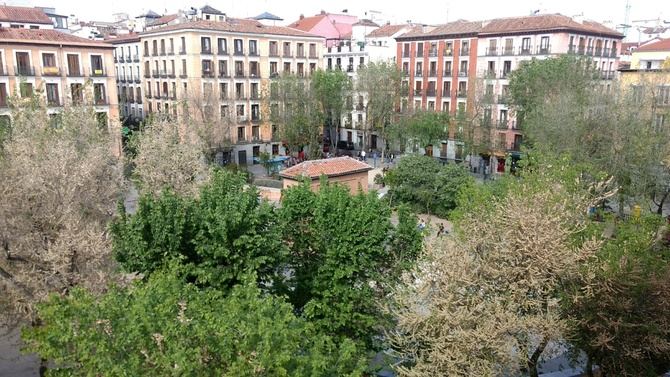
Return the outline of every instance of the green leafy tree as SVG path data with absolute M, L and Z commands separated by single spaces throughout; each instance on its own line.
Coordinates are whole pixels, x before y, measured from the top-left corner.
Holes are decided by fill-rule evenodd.
M 259 201 L 257 190 L 247 186 L 244 176 L 224 171 L 217 171 L 211 181 L 200 189 L 199 197 L 179 196 L 167 190 L 156 197 L 145 195 L 139 200 L 137 212 L 133 215 L 122 213 L 112 226 L 114 252 L 117 260 L 125 271 L 149 274 L 173 260 L 179 260 L 185 267 L 186 276 L 201 284 L 224 288 L 237 284 L 244 274 L 256 271 L 261 281 L 273 274 L 283 257 L 285 249 L 281 241 L 275 212 L 270 204 Z
M 591 233 L 610 233 L 610 238 L 605 240 L 595 259 L 585 266 L 580 278 L 566 287 L 566 296 L 563 301 L 565 314 L 571 321 L 569 337 L 576 350 L 585 352 L 588 357 L 587 373 L 593 376 L 593 366 L 597 365 L 602 374 L 610 376 L 658 376 L 670 369 L 670 270 L 669 266 L 670 252 L 666 244 L 660 241 L 659 230 L 666 230 L 659 215 L 646 215 L 639 220 L 598 223 L 591 224 Z
M 373 338 L 385 322 L 376 303 L 377 298 L 388 289 L 384 282 L 394 278 L 388 275 L 397 270 L 396 266 L 414 257 L 420 245 L 420 234 L 404 231 L 396 232 L 390 224 L 390 208 L 373 193 L 352 196 L 344 186 L 326 184 L 323 180 L 319 192 L 311 192 L 307 183 L 284 191 L 280 215 L 284 231 L 283 237 L 290 247 L 291 256 L 289 266 L 292 275 L 285 283 L 287 295 L 298 311 L 326 334 L 342 336 L 362 341 L 371 347 Z M 395 240 L 398 247 L 403 246 L 408 249 L 392 251 L 391 243 Z M 410 224 L 410 219 L 403 219 L 403 224 Z M 396 233 L 403 233 L 396 238 Z
M 352 85 L 346 73 L 340 70 L 317 70 L 311 76 L 316 98 L 321 107 L 321 110 L 324 115 L 325 121 L 325 125 L 328 129 L 328 133 L 331 143 L 335 145 L 338 133 L 338 129 L 346 103 L 346 95 L 352 89 Z
M 284 74 L 272 80 L 270 87 L 270 104 L 272 121 L 279 124 L 283 141 L 287 143 L 290 150 L 295 151 L 308 146 L 310 158 L 321 158 L 321 151 L 319 146 L 323 133 L 324 113 L 317 97 L 318 93 L 314 86 L 314 80 L 291 74 Z
M 390 196 L 393 203 L 406 203 L 412 206 L 415 210 L 428 213 L 432 213 L 445 218 L 455 207 L 459 190 L 468 185 L 472 185 L 474 181 L 467 171 L 460 165 L 451 164 L 444 166 L 431 157 L 413 155 L 401 158 L 396 167 L 388 172 L 385 179 L 390 188 Z
M 227 293 L 211 288 L 203 289 L 179 279 L 177 270 L 155 272 L 147 282 L 139 282 L 127 288 L 113 287 L 100 298 L 82 289 L 75 289 L 68 297 L 53 296 L 38 310 L 43 324 L 23 332 L 26 349 L 52 361 L 54 366 L 47 373 L 52 376 L 89 376 L 94 375 L 117 376 L 162 376 L 175 375 L 220 376 L 254 376 L 261 375 L 284 376 L 361 376 L 365 366 L 363 359 L 352 341 L 334 342 L 332 338 L 319 334 L 310 324 L 294 315 L 292 307 L 280 298 L 264 295 L 252 284 L 240 284 Z
M 404 131 L 407 137 L 414 142 L 414 149 L 421 148 L 426 148 L 430 145 L 438 145 L 443 141 L 449 138 L 449 126 L 450 118 L 448 112 L 423 111 L 419 111 L 409 116 L 405 121 Z
M 402 75 L 397 66 L 391 62 L 370 62 L 369 64 L 359 69 L 357 73 L 357 79 L 356 90 L 361 93 L 367 96 L 366 119 L 365 129 L 363 131 L 363 145 L 367 145 L 370 131 L 375 131 L 380 133 L 383 139 L 387 139 L 389 135 L 388 129 L 396 112 L 396 107 L 400 103 Z M 386 147 L 384 143 L 382 145 L 382 158 L 384 157 Z

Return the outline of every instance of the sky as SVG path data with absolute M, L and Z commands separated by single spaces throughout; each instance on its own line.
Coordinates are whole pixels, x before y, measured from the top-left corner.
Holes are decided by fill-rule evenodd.
M 370 11 L 380 12 L 382 18 L 397 24 L 411 21 L 416 23 L 437 24 L 459 19 L 474 20 L 528 15 L 532 11 L 539 10 L 544 13 L 561 13 L 568 16 L 583 14 L 585 18 L 601 22 L 610 22 L 614 25 L 623 24 L 627 1 L 630 3 L 630 21 L 660 19 L 670 21 L 670 0 L 562 0 L 558 1 L 510 0 L 506 1 L 496 0 L 424 0 L 416 2 L 393 0 L 197 0 L 119 0 L 97 1 L 67 0 L 3 0 L 8 5 L 39 6 L 48 6 L 55 7 L 58 13 L 66 15 L 75 14 L 80 20 L 113 21 L 113 13 L 126 13 L 134 17 L 149 9 L 161 14 L 175 13 L 179 9 L 209 5 L 233 17 L 251 17 L 267 11 L 283 18 L 286 24 L 297 20 L 301 14 L 308 16 L 316 14 L 323 10 L 333 13 L 338 13 L 346 9 L 348 13 L 363 17 L 371 15 Z M 655 20 L 644 23 L 635 23 L 635 25 L 656 25 Z

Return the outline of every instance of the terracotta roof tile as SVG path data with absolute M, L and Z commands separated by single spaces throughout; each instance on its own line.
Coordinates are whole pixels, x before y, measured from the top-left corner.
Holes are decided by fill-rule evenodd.
M 408 26 L 407 24 L 395 25 L 387 24 L 373 31 L 367 35 L 367 37 L 374 38 L 386 37 L 390 37 L 394 35 L 400 31 L 404 28 Z
M 307 17 L 303 18 L 288 25 L 288 27 L 308 32 L 310 31 L 325 18 L 328 17 L 325 15 L 315 15 L 317 16 Z
M 550 30 L 571 30 L 622 37 L 622 34 L 599 23 L 592 21 L 585 20 L 580 23 L 569 17 L 559 14 L 544 14 L 540 15 L 535 15 L 519 17 L 493 19 L 484 22 L 484 25 L 480 32 L 481 35 L 515 32 L 526 32 Z
M 298 30 L 292 28 L 279 26 L 266 26 L 255 20 L 247 19 L 233 19 L 229 18 L 227 21 L 207 21 L 201 20 L 188 22 L 161 27 L 141 33 L 145 35 L 169 31 L 191 29 L 231 32 L 255 34 L 266 34 L 311 37 L 317 37 L 317 36 Z
M 140 37 L 139 33 L 130 33 L 128 34 L 124 34 L 112 37 L 109 37 L 105 38 L 105 42 L 113 44 L 116 44 L 132 42 L 138 42 L 140 41 Z
M 400 36 L 399 38 L 432 37 L 449 35 L 472 34 L 476 34 L 482 29 L 482 21 L 477 21 L 473 22 L 462 20 L 452 22 L 435 26 L 425 26 L 427 27 L 416 26 L 410 31 Z
M 296 179 L 301 176 L 308 177 L 312 179 L 318 179 L 322 174 L 331 177 L 370 171 L 372 167 L 366 163 L 347 156 L 343 157 L 306 161 L 284 170 L 280 172 L 280 176 L 291 179 Z
M 362 19 L 351 25 L 354 26 L 364 26 L 375 27 L 379 27 L 379 25 L 372 21 L 368 19 Z
M 171 15 L 166 15 L 159 18 L 150 23 L 149 22 L 149 26 L 157 26 L 162 24 L 166 24 L 178 18 L 178 14 L 173 14 Z
M 668 39 L 663 39 L 656 42 L 650 43 L 637 48 L 632 52 L 660 52 L 665 51 L 670 52 L 670 38 L 666 38 Z
M 0 6 L 0 21 L 29 23 L 40 24 L 54 24 L 51 20 L 41 9 L 28 7 L 6 6 Z
M 114 48 L 111 44 L 93 40 L 82 38 L 55 30 L 51 29 L 31 29 L 9 28 L 0 28 L 0 39 L 4 43 L 18 42 L 19 43 L 32 43 L 54 45 L 64 44 L 74 46 L 83 46 L 105 48 Z

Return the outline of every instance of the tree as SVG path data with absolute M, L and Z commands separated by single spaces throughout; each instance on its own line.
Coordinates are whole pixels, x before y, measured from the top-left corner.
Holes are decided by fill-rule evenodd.
M 670 272 L 669 263 L 670 251 L 666 245 L 658 241 L 659 229 L 668 230 L 661 226 L 662 219 L 655 215 L 646 215 L 639 220 L 598 223 L 592 224 L 592 232 L 598 234 L 613 228 L 611 239 L 606 239 L 596 258 L 584 267 L 579 279 L 566 287 L 566 297 L 563 301 L 564 311 L 571 324 L 568 336 L 577 352 L 584 351 L 588 357 L 587 374 L 593 375 L 593 366 L 597 364 L 600 374 L 610 376 L 658 376 L 667 371 L 670 366 Z
M 589 163 L 596 169 L 614 176 L 619 187 L 618 196 L 619 209 L 622 213 L 625 205 L 642 200 L 647 201 L 651 198 L 662 208 L 670 188 L 668 170 L 662 162 L 670 153 L 670 135 L 654 125 L 655 115 L 658 107 L 656 83 L 642 82 L 632 88 L 624 88 L 615 83 L 606 87 L 602 82 L 598 73 L 588 60 L 567 56 L 539 61 L 535 60 L 524 64 L 512 74 L 510 84 L 513 106 L 518 118 L 523 118 L 523 128 L 526 135 L 525 144 L 545 153 L 568 154 L 575 164 Z
M 209 179 L 209 170 L 203 154 L 203 147 L 193 133 L 180 133 L 180 124 L 164 119 L 152 121 L 137 134 L 134 141 L 136 154 L 132 161 L 134 165 L 133 176 L 141 192 L 157 194 L 166 188 L 181 194 L 193 194 L 197 192 L 199 187 Z
M 567 321 L 561 317 L 560 302 L 563 284 L 578 276 L 580 263 L 591 258 L 598 249 L 600 242 L 590 238 L 576 244 L 574 237 L 584 229 L 586 208 L 604 196 L 611 195 L 602 184 L 587 184 L 578 173 L 563 163 L 551 168 L 537 166 L 521 180 L 509 181 L 505 195 L 489 195 L 491 201 L 477 203 L 457 221 L 453 237 L 440 239 L 429 247 L 413 272 L 395 293 L 395 304 L 389 308 L 395 315 L 397 327 L 390 335 L 404 363 L 397 369 L 401 376 L 469 375 L 514 375 L 526 372 L 536 377 L 538 361 L 548 345 L 561 339 L 567 328 Z
M 321 158 L 321 152 L 319 145 L 322 135 L 322 129 L 324 114 L 318 101 L 313 79 L 309 79 L 290 74 L 283 74 L 271 82 L 270 95 L 271 120 L 278 123 L 281 129 L 282 139 L 292 151 L 307 147 L 311 158 Z
M 268 203 L 259 201 L 257 189 L 247 186 L 244 175 L 217 170 L 209 182 L 200 189 L 198 197 L 176 194 L 168 189 L 157 196 L 146 194 L 139 199 L 137 212 L 133 215 L 122 212 L 111 226 L 115 257 L 125 271 L 150 274 L 175 259 L 188 268 L 183 269 L 186 278 L 201 285 L 227 289 L 240 282 L 242 276 L 250 272 L 256 272 L 261 282 L 269 282 L 281 264 L 285 250 L 280 238 L 274 210 Z
M 328 129 L 328 133 L 332 146 L 336 145 L 338 130 L 346 102 L 346 94 L 352 89 L 352 85 L 347 74 L 340 70 L 331 70 L 325 71 L 319 69 L 313 73 L 311 78 L 315 92 L 315 96 L 321 107 L 321 111 L 324 115 L 326 126 Z
M 450 211 L 456 207 L 456 201 L 458 193 L 462 188 L 474 184 L 474 180 L 462 166 L 453 164 L 443 166 L 436 160 L 430 157 L 413 155 L 401 158 L 396 167 L 388 172 L 385 179 L 389 186 L 389 195 L 393 203 L 405 203 L 412 206 L 415 210 L 427 213 L 433 213 L 442 217 L 447 217 Z
M 12 105 L 12 127 L 0 150 L 0 248 L 2 252 L 0 256 L 0 315 L 3 320 L 17 321 L 35 320 L 33 306 L 52 292 L 67 293 L 75 284 L 96 288 L 108 277 L 110 246 L 106 228 L 114 211 L 114 204 L 121 194 L 123 179 L 119 160 L 114 155 L 117 138 L 101 127 L 91 107 L 69 107 L 57 116 L 48 116 L 45 105 L 35 98 L 16 100 Z
M 405 118 L 402 130 L 405 134 L 406 138 L 414 142 L 414 150 L 421 148 L 426 148 L 430 145 L 438 145 L 449 137 L 449 125 L 450 119 L 449 114 L 445 112 L 425 111 L 420 111 L 412 114 Z
M 400 102 L 401 88 L 401 72 L 393 62 L 371 62 L 358 70 L 356 88 L 360 92 L 367 96 L 366 119 L 365 128 L 363 131 L 363 145 L 367 145 L 368 134 L 373 131 L 378 131 L 385 140 L 388 136 L 388 126 L 392 123 L 394 115 L 396 114 L 396 108 Z M 385 142 L 382 145 L 382 159 L 384 158 L 386 147 Z
M 394 230 L 390 222 L 390 210 L 384 201 L 378 199 L 375 193 L 350 195 L 347 189 L 338 185 L 327 184 L 324 179 L 318 192 L 311 192 L 307 183 L 285 190 L 279 214 L 283 228 L 283 238 L 290 248 L 289 268 L 290 276 L 284 283 L 283 291 L 303 317 L 312 322 L 326 334 L 354 339 L 372 348 L 375 334 L 379 333 L 386 320 L 377 306 L 377 297 L 383 297 L 388 290 L 387 282 L 398 279 L 399 266 L 411 264 L 420 246 L 420 234 L 406 230 L 412 220 L 408 214 L 402 218 L 404 229 Z
M 128 288 L 113 287 L 100 298 L 80 288 L 65 297 L 53 296 L 40 307 L 41 326 L 24 332 L 23 337 L 27 344 L 27 349 L 53 361 L 55 367 L 48 372 L 52 375 L 86 376 L 100 374 L 115 376 L 197 375 L 204 376 L 299 375 L 322 376 L 361 376 L 366 365 L 352 341 L 334 342 L 331 338 L 315 332 L 311 325 L 293 314 L 291 306 L 280 298 L 264 295 L 252 284 L 244 284 L 234 287 L 229 294 L 213 289 L 201 289 L 176 277 L 178 273 L 172 270 L 156 272 L 147 282 L 139 282 Z

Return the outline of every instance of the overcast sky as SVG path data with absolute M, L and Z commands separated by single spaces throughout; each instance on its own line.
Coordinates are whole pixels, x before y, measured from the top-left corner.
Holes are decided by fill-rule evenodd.
M 321 10 L 336 13 L 346 9 L 351 13 L 360 16 L 371 10 L 381 12 L 382 18 L 397 22 L 411 21 L 432 24 L 462 19 L 472 20 L 527 15 L 533 10 L 563 14 L 569 16 L 583 13 L 586 18 L 601 22 L 609 21 L 615 25 L 624 22 L 626 0 L 567 0 L 553 1 L 511 0 L 507 1 L 493 0 L 467 0 L 463 1 L 439 0 L 408 1 L 388 0 L 211 0 L 199 1 L 177 0 L 117 0 L 99 1 L 63 0 L 4 0 L 8 5 L 49 6 L 55 7 L 58 13 L 67 15 L 74 14 L 82 20 L 111 21 L 113 13 L 124 12 L 133 17 L 149 9 L 161 14 L 166 13 L 173 13 L 177 10 L 191 7 L 200 7 L 207 4 L 231 16 L 240 17 L 249 17 L 267 11 L 282 17 L 288 23 L 295 20 L 302 14 L 307 16 L 316 14 Z M 670 21 L 670 0 L 630 0 L 631 7 L 630 21 L 661 18 Z M 656 23 L 652 21 L 646 24 Z

